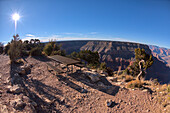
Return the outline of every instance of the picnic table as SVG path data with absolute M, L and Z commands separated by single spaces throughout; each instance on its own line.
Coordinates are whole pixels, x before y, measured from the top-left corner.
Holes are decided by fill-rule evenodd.
M 65 65 L 67 69 L 66 73 L 70 71 L 69 67 L 68 66 L 72 65 L 71 70 L 72 72 L 73 70 L 73 65 L 78 66 L 82 66 L 81 63 L 81 61 L 76 60 L 66 57 L 58 55 L 53 55 L 55 56 L 49 56 L 49 58 L 60 64 L 56 65 L 55 63 L 55 66 L 57 66 L 61 64 L 64 64 Z

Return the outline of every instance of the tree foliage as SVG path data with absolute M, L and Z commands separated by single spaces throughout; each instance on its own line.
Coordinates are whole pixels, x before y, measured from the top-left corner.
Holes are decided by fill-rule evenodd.
M 0 43 L 0 54 L 2 54 L 3 53 L 4 45 L 1 41 Z
M 22 41 L 20 39 L 18 34 L 16 35 L 14 35 L 13 38 L 14 38 L 11 42 L 10 44 L 8 53 L 11 61 L 13 62 L 16 61 L 20 56 L 21 58 L 22 45 Z
M 88 62 L 88 64 L 92 64 L 97 65 L 99 64 L 99 56 L 98 52 L 93 52 L 89 50 L 83 50 L 79 52 L 78 56 L 79 58 Z
M 56 42 L 54 41 L 50 41 L 50 42 L 46 44 L 43 50 L 44 52 L 47 56 L 54 55 L 60 55 L 65 56 L 66 54 L 64 50 L 61 50 L 61 45 L 56 44 Z
M 41 56 L 42 55 L 42 51 L 40 47 L 34 47 L 36 48 L 32 48 L 30 52 L 30 55 L 33 56 Z
M 136 50 L 135 48 L 135 62 L 130 66 L 129 66 L 125 69 L 126 73 L 131 75 L 133 76 L 137 76 L 140 72 L 142 77 L 143 75 L 144 77 L 146 70 L 147 69 L 153 64 L 153 60 L 152 55 L 147 54 L 144 49 L 137 48 Z
M 100 65 L 100 70 L 106 70 L 107 68 L 107 66 L 105 62 L 102 62 Z
M 70 55 L 71 58 L 76 59 L 78 58 L 78 54 L 80 53 L 78 53 L 74 51 L 74 53 L 73 51 Z
M 74 58 L 72 59 L 82 60 L 86 65 L 87 63 L 87 66 L 91 68 L 95 68 L 99 66 L 100 66 L 99 57 L 99 56 L 98 52 L 94 52 L 89 50 L 81 50 L 81 51 L 77 53 L 76 51 L 75 53 L 75 51 L 70 54 L 69 57 Z

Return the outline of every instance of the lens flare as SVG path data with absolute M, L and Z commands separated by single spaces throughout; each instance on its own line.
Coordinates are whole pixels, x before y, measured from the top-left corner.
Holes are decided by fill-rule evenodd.
M 20 19 L 20 15 L 16 13 L 12 15 L 13 20 L 17 21 L 18 20 Z
M 15 22 L 15 34 L 16 34 L 17 22 L 20 18 L 20 15 L 18 13 L 14 13 L 12 16 L 12 18 Z

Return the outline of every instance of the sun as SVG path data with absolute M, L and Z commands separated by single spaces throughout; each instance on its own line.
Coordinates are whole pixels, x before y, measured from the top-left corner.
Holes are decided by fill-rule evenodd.
M 20 19 L 20 15 L 16 13 L 12 15 L 13 20 L 17 21 L 18 20 Z

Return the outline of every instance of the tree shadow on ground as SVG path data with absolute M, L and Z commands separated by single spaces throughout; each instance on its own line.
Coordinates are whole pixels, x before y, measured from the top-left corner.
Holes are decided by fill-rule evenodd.
M 61 81 L 66 85 L 72 88 L 73 89 L 74 89 L 79 92 L 81 93 L 82 87 L 81 87 L 78 85 L 69 80 L 70 79 L 61 75 L 56 75 L 59 81 Z
M 62 95 L 61 90 L 54 88 L 50 86 L 48 86 L 41 82 L 37 80 L 29 79 L 30 80 L 26 80 L 25 83 L 28 87 L 26 87 L 26 95 L 28 96 L 37 103 L 38 103 L 38 106 L 36 108 L 37 112 L 43 113 L 55 111 L 55 112 L 60 113 L 60 111 L 55 108 L 55 102 L 56 102 L 61 105 L 65 105 L 65 106 L 69 107 L 69 105 L 67 105 L 63 102 L 57 97 L 55 96 L 60 95 Z M 33 92 L 29 89 L 32 88 L 34 88 L 35 92 Z
M 55 112 L 60 113 L 62 112 L 57 109 L 56 108 L 55 102 L 56 102 L 61 105 L 69 106 L 64 103 L 58 98 L 56 96 L 61 94 L 62 91 L 58 89 L 54 88 L 50 86 L 48 86 L 41 82 L 37 80 L 29 79 L 28 79 L 27 75 L 21 76 L 14 80 L 16 81 L 11 81 L 15 78 L 14 75 L 15 74 L 17 69 L 21 66 L 21 64 L 17 64 L 11 63 L 10 68 L 11 85 L 20 85 L 23 90 L 22 94 L 26 96 L 31 100 L 32 100 L 37 103 L 37 106 L 35 108 L 36 112 L 40 113 L 44 113 Z M 46 101 L 49 100 L 48 102 Z
M 89 78 L 81 73 L 78 73 L 77 72 L 67 75 L 69 76 L 73 79 L 77 81 L 81 82 L 88 86 L 89 86 L 94 89 L 96 89 L 107 94 L 114 96 L 118 93 L 120 87 L 118 86 L 113 85 L 105 78 L 107 77 L 101 77 L 99 82 L 95 83 L 91 82 Z M 60 76 L 62 75 L 57 75 L 57 77 L 62 78 L 61 80 L 65 82 L 66 84 L 67 82 L 67 85 L 76 90 L 80 92 L 83 92 L 81 91 L 82 87 L 79 86 L 72 82 L 67 78 L 65 77 Z

